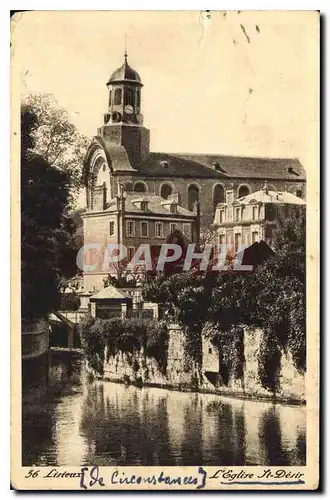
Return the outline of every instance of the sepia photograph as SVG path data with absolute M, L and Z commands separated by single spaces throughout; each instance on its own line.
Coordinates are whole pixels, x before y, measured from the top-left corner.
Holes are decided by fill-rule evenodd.
M 13 216 L 18 259 L 13 284 L 17 292 L 12 344 L 16 344 L 12 390 L 12 455 L 13 482 L 16 489 L 165 489 L 287 488 L 291 489 L 318 488 L 318 367 L 319 159 L 318 155 L 319 89 L 319 12 L 307 11 L 231 11 L 32 11 L 15 13 L 11 18 L 12 126 L 12 189 L 17 189 Z

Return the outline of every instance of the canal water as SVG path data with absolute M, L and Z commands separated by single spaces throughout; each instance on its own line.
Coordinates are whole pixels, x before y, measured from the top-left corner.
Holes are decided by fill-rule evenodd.
M 261 402 L 247 401 L 206 394 L 184 393 L 155 388 L 139 388 L 101 381 L 89 382 L 85 371 L 83 358 L 79 355 L 66 352 L 51 352 L 48 394 L 23 405 L 23 465 L 40 466 L 119 465 L 301 465 L 305 464 L 305 442 L 306 436 L 305 417 L 305 407 L 291 406 Z

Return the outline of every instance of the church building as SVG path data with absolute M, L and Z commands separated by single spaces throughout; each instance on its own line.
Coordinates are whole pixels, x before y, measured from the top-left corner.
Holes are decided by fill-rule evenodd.
M 126 52 L 123 64 L 112 73 L 106 85 L 108 90 L 108 108 L 104 114 L 104 122 L 91 142 L 87 152 L 84 164 L 84 180 L 86 191 L 86 211 L 84 215 L 84 237 L 89 241 L 101 231 L 100 238 L 105 239 L 104 228 L 113 228 L 111 221 L 112 215 L 110 209 L 123 188 L 129 200 L 134 195 L 140 196 L 141 200 L 156 197 L 161 207 L 161 200 L 168 200 L 184 210 L 187 223 L 191 220 L 198 204 L 201 232 L 212 224 L 218 203 L 232 204 L 237 198 L 241 198 L 261 189 L 267 180 L 268 190 L 289 192 L 300 198 L 305 198 L 306 186 L 305 171 L 297 158 L 279 158 L 247 157 L 218 154 L 154 152 L 150 152 L 150 132 L 144 124 L 142 105 L 142 94 L 143 84 L 140 75 L 128 63 Z M 105 221 L 108 213 L 109 220 Z

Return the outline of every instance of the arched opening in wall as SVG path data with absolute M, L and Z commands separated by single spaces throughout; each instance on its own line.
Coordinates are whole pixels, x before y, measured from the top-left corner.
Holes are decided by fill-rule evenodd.
M 136 94 L 136 104 L 137 108 L 140 108 L 141 100 L 141 94 L 139 89 L 137 89 Z
M 122 101 L 122 89 L 119 88 L 115 90 L 114 99 L 114 105 L 120 105 Z
M 303 191 L 301 189 L 297 189 L 299 190 L 296 190 L 296 196 L 300 198 L 304 197 L 303 196 Z
M 238 189 L 237 195 L 239 199 L 240 198 L 246 196 L 250 193 L 250 189 L 249 186 L 245 185 L 241 185 Z
M 199 201 L 199 191 L 198 187 L 194 184 L 193 184 L 189 186 L 188 191 L 188 209 L 192 211 L 194 210 L 195 203 L 198 201 Z
M 147 192 L 147 188 L 146 184 L 140 181 L 138 182 L 136 182 L 134 186 L 134 192 L 137 193 L 145 193 Z
M 125 91 L 125 105 L 130 105 L 134 106 L 134 94 L 132 89 L 130 88 L 126 88 Z
M 172 187 L 168 184 L 163 184 L 161 187 L 161 189 L 160 194 L 163 199 L 168 199 L 170 195 L 171 195 L 173 191 Z
M 218 203 L 224 203 L 225 201 L 225 191 L 223 186 L 219 184 L 218 184 L 214 187 L 213 194 L 213 215 L 215 214 L 216 208 Z

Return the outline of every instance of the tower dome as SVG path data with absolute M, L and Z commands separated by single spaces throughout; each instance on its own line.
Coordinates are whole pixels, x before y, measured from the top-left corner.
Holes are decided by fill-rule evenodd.
M 132 68 L 131 68 L 127 62 L 127 53 L 125 53 L 125 59 L 124 64 L 113 72 L 108 80 L 107 85 L 115 83 L 126 83 L 124 82 L 136 84 L 142 86 L 141 78 L 137 72 Z

